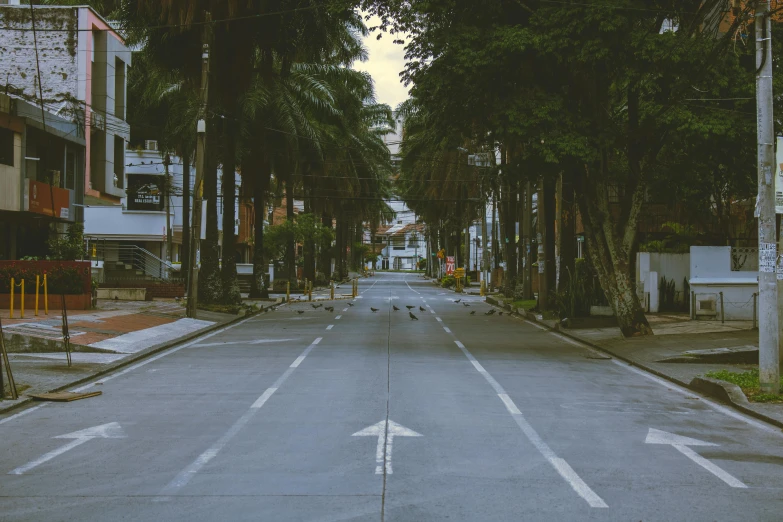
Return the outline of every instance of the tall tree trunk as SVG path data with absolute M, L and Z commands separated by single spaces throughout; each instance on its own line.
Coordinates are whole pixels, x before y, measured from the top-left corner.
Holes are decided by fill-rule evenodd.
M 569 282 L 575 268 L 575 212 L 574 191 L 571 171 L 566 171 L 560 175 L 557 188 L 557 218 L 558 222 L 557 239 L 558 278 L 557 283 L 558 291 L 562 290 Z
M 228 121 L 225 126 L 224 133 L 223 168 L 222 174 L 223 214 L 223 242 L 221 275 L 223 292 L 222 297 L 222 302 L 231 305 L 238 304 L 242 302 L 237 276 L 236 259 L 236 236 L 235 232 L 237 197 L 235 174 L 236 170 L 236 128 L 233 122 Z
M 538 183 L 537 206 L 537 243 L 538 285 L 539 290 L 538 295 L 538 307 L 540 311 L 544 311 L 549 310 L 549 293 L 548 280 L 546 272 L 547 268 L 546 251 L 547 232 L 546 219 L 547 214 L 546 209 L 547 204 L 545 196 L 545 185 L 543 177 L 540 177 Z
M 321 272 L 323 273 L 326 280 L 331 280 L 332 276 L 331 269 L 332 253 L 333 251 L 331 242 L 325 241 L 321 244 L 320 253 L 320 260 Z M 332 217 L 324 212 L 322 215 L 322 226 L 331 229 L 333 228 Z
M 615 313 L 619 327 L 625 337 L 653 334 L 645 316 L 635 288 L 635 282 L 632 275 L 634 262 L 632 258 L 633 248 L 637 232 L 638 217 L 643 203 L 644 189 L 641 185 L 623 197 L 623 203 L 625 219 L 620 223 L 613 222 L 609 201 L 606 171 L 601 173 L 603 165 L 594 167 L 600 172 L 594 177 L 587 166 L 583 175 L 575 177 L 577 200 L 585 232 L 588 254 L 595 270 L 602 288 Z
M 546 250 L 546 268 L 545 273 L 547 282 L 549 306 L 550 308 L 555 306 L 556 286 L 556 270 L 555 247 L 555 223 L 556 217 L 555 194 L 555 187 L 556 183 L 554 179 L 545 179 L 544 184 L 544 196 L 546 200 L 545 209 L 545 220 L 546 232 L 544 245 Z
M 217 203 L 217 139 L 215 125 L 210 123 L 207 127 L 207 148 L 205 152 L 204 180 L 203 189 L 204 199 L 207 203 L 206 218 L 206 232 L 205 239 L 201 244 L 201 269 L 199 274 L 198 283 L 199 303 L 213 304 L 221 302 L 222 290 L 222 285 L 219 262 L 220 256 Z
M 310 281 L 314 281 L 316 276 L 315 255 L 315 244 L 311 230 L 306 236 L 303 244 L 304 252 L 304 277 Z M 312 213 L 312 204 L 309 197 L 305 197 L 304 206 L 305 204 L 305 213 L 309 215 Z M 309 216 L 313 218 L 312 222 L 314 226 L 316 225 L 314 216 Z
M 533 254 L 535 242 L 534 241 L 533 216 L 532 205 L 534 185 L 529 180 L 525 184 L 525 198 L 523 224 L 524 244 L 524 249 L 522 254 L 525 260 L 525 264 L 523 276 L 524 294 L 525 299 L 534 299 L 534 295 L 532 287 L 533 279 L 533 266 L 534 259 Z
M 271 169 L 266 153 L 259 153 L 252 151 L 250 160 L 251 168 L 257 168 L 258 172 L 251 172 L 253 187 L 254 213 L 254 220 L 253 271 L 250 293 L 250 298 L 268 298 L 269 294 L 264 277 L 267 271 L 266 261 L 264 253 L 264 221 L 266 217 L 266 198 L 271 176 Z
M 517 214 L 516 205 L 517 185 L 516 180 L 511 179 L 507 179 L 505 189 L 506 195 L 504 196 L 505 204 L 504 242 L 506 263 L 507 268 L 504 281 L 504 295 L 513 297 L 515 290 L 517 274 L 516 247 L 516 220 Z
M 286 243 L 286 263 L 288 279 L 291 283 L 292 287 L 297 287 L 296 261 L 295 257 L 296 253 L 295 248 L 295 238 L 289 237 Z M 286 218 L 288 223 L 293 224 L 295 220 L 294 213 L 293 173 L 287 167 L 285 177 Z
M 191 233 L 190 217 L 191 213 L 191 192 L 190 185 L 191 181 L 190 162 L 190 151 L 187 146 L 183 146 L 181 152 L 181 156 L 183 168 L 182 223 L 182 241 L 180 261 L 181 263 L 181 275 L 185 283 L 187 289 L 187 282 L 190 276 L 190 268 L 189 261 L 190 257 Z
M 342 212 L 338 212 L 336 223 L 336 257 L 335 255 L 336 265 L 335 269 L 336 271 L 338 280 L 342 280 L 346 277 L 345 268 L 344 226 L 345 226 L 342 216 Z

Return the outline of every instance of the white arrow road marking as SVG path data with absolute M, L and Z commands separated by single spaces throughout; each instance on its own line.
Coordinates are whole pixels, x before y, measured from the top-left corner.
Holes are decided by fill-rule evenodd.
M 708 460 L 702 457 L 692 450 L 689 446 L 718 446 L 716 444 L 674 434 L 664 431 L 650 428 L 645 441 L 648 444 L 653 444 L 670 445 L 697 464 L 712 473 L 733 488 L 748 488 L 745 484 L 724 470 Z
M 384 452 L 385 454 L 385 470 L 387 474 L 392 474 L 392 452 L 393 440 L 395 436 L 404 437 L 420 437 L 422 435 L 399 424 L 390 420 L 384 420 L 377 423 L 355 433 L 351 436 L 378 436 L 376 452 L 376 464 L 375 474 L 383 474 L 384 466 Z
M 106 424 L 97 426 L 74 432 L 54 437 L 61 439 L 73 439 L 71 442 L 36 459 L 28 463 L 9 472 L 9 474 L 21 475 L 34 468 L 58 456 L 95 438 L 108 438 L 117 439 L 126 437 L 120 425 L 116 422 Z

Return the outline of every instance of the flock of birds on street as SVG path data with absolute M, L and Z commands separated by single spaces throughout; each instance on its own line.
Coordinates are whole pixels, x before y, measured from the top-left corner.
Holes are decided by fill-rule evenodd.
M 333 313 L 335 308 L 332 306 L 328 306 L 324 307 L 322 303 L 318 304 L 311 304 L 312 308 L 316 310 L 322 307 L 327 311 Z M 407 305 L 404 307 L 408 309 L 410 319 L 418 321 L 418 317 L 411 311 L 417 307 L 414 305 Z M 484 313 L 485 316 L 492 316 L 497 312 L 499 317 L 503 315 L 503 311 L 497 311 L 494 308 Z M 461 298 L 453 301 L 456 305 L 461 303 L 464 307 L 470 307 L 469 303 L 465 302 L 464 303 Z M 399 311 L 402 309 L 392 304 L 393 311 Z M 373 314 L 377 312 L 381 309 L 370 307 Z M 305 313 L 305 310 L 296 310 L 297 314 L 301 315 Z M 421 306 L 418 306 L 420 312 L 426 312 L 425 308 Z M 476 311 L 472 310 L 469 315 L 476 315 Z M 355 303 L 350 302 L 346 304 L 352 307 Z

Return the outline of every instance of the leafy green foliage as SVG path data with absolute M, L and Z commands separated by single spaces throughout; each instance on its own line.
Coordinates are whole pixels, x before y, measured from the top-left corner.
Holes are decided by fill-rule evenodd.
M 73 223 L 68 226 L 68 230 L 64 236 L 56 235 L 49 240 L 48 245 L 50 252 L 49 259 L 71 261 L 82 259 L 85 257 L 84 232 L 84 223 Z
M 727 370 L 713 371 L 707 373 L 706 376 L 712 378 L 721 380 L 735 384 L 740 387 L 750 401 L 755 402 L 771 402 L 778 403 L 783 402 L 783 395 L 778 395 L 761 393 L 760 386 L 759 370 L 757 368 L 741 373 Z M 783 385 L 783 378 L 781 378 L 781 385 Z

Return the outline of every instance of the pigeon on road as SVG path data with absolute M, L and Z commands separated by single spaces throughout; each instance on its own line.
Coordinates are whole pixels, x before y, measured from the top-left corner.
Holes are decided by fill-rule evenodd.
M 311 304 L 311 305 L 313 309 L 317 309 L 321 307 L 322 306 L 324 305 L 320 304 Z
M 423 307 L 419 306 L 419 310 L 422 312 L 426 312 L 426 309 Z
M 418 319 L 413 313 L 409 311 L 409 315 L 412 320 L 418 320 Z
M 457 303 L 460 303 L 461 301 L 461 299 L 456 300 L 453 302 Z
M 463 303 L 462 302 L 463 306 L 467 307 L 471 306 L 467 303 Z
M 485 313 L 484 315 L 489 316 L 493 315 L 495 312 L 494 308 L 493 310 L 491 310 Z
M 380 309 L 378 309 L 371 307 L 370 308 L 373 313 L 374 313 L 378 311 Z
M 393 310 L 395 311 L 399 311 L 400 309 L 394 305 L 393 306 Z
M 501 310 L 499 313 L 499 316 L 502 316 L 503 314 L 503 313 Z
M 348 306 L 352 306 L 350 307 L 354 306 L 354 304 L 349 302 L 348 304 L 347 302 Z
M 330 312 L 334 312 L 334 307 L 332 306 L 328 306 L 330 307 L 325 307 L 325 311 L 326 310 Z
M 411 305 L 406 305 L 406 307 L 409 311 L 414 308 L 416 307 Z
M 302 310 L 297 310 L 297 313 L 301 315 L 302 314 L 306 311 Z
M 476 310 L 472 311 L 471 310 L 470 315 L 475 315 L 476 312 L 474 311 Z

